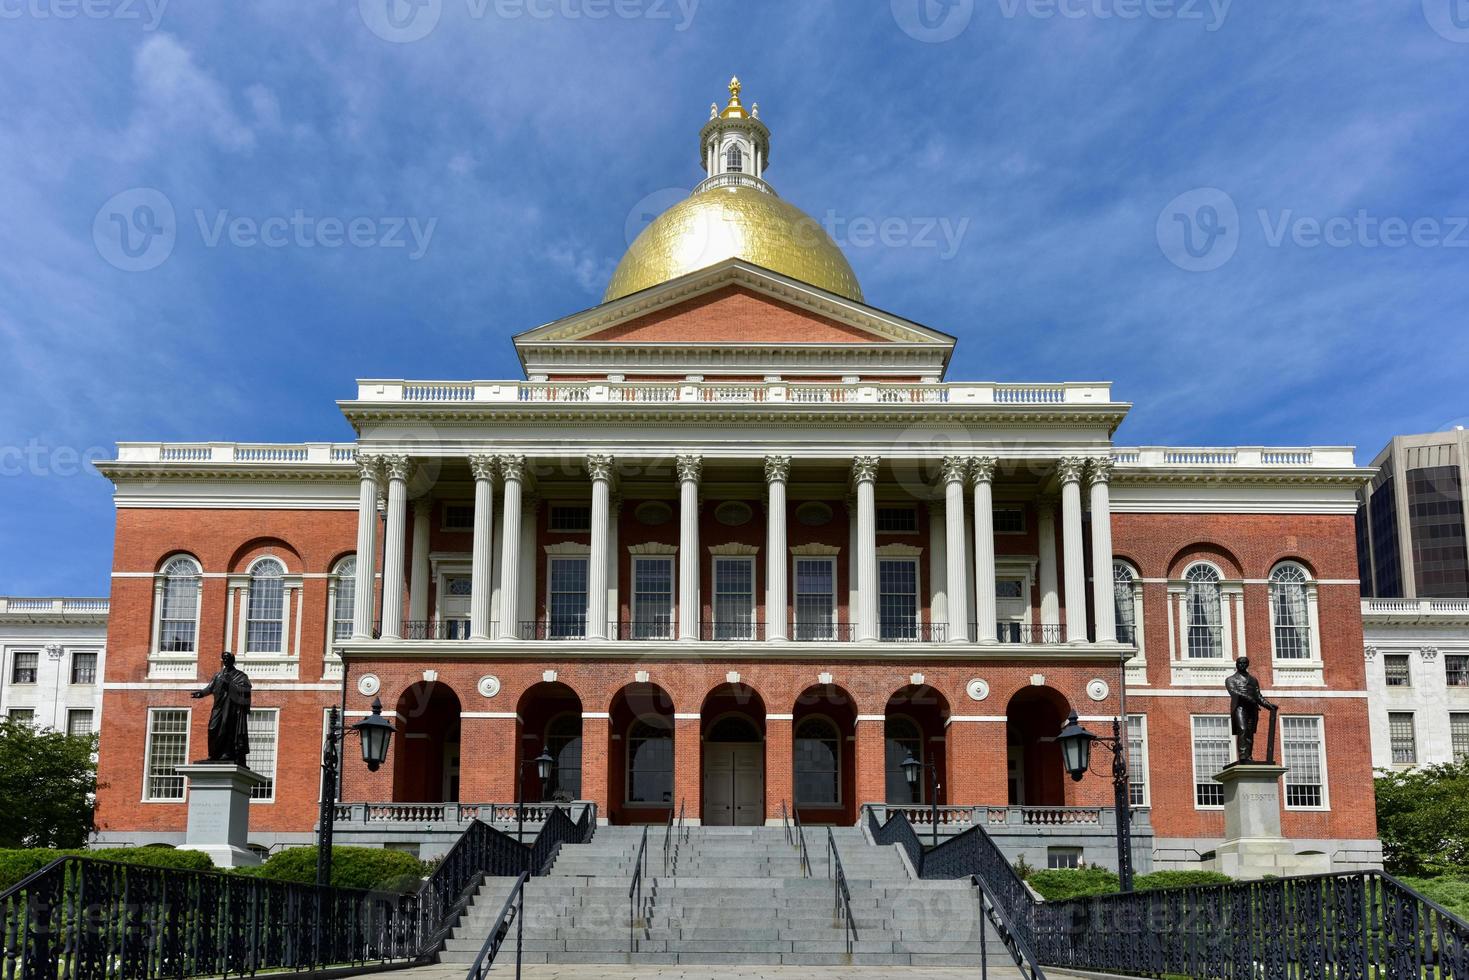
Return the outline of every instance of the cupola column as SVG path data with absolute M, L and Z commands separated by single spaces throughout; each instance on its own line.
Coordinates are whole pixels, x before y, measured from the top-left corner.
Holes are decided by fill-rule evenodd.
M 406 455 L 383 456 L 383 471 L 388 481 L 383 582 L 382 635 L 383 639 L 401 639 L 402 632 L 407 496 L 407 480 L 410 470 L 410 461 Z
M 376 567 L 375 556 L 378 483 L 380 464 L 376 457 L 362 456 L 358 458 L 359 482 L 359 505 L 356 556 L 356 572 L 353 611 L 353 638 L 357 640 L 372 639 Z
M 767 456 L 764 460 L 768 491 L 767 521 L 766 576 L 767 590 L 765 607 L 766 639 L 774 641 L 787 641 L 787 566 L 788 558 L 786 515 L 787 508 L 786 493 L 791 459 L 787 456 Z
M 856 639 L 860 642 L 875 642 L 879 636 L 877 580 L 875 483 L 880 460 L 877 456 L 862 456 L 853 460 L 852 479 L 856 489 L 857 505 L 857 552 L 858 560 L 857 593 L 858 601 Z
M 1066 641 L 1072 643 L 1087 643 L 1088 638 L 1082 508 L 1080 485 L 1086 462 L 1084 458 L 1070 457 L 1061 460 L 1058 466 L 1058 476 L 1061 483 L 1066 633 Z
M 487 455 L 470 455 L 469 462 L 475 482 L 471 568 L 470 637 L 474 641 L 491 639 L 491 612 L 494 491 L 496 468 L 494 457 Z
M 699 484 L 701 473 L 701 458 L 695 454 L 676 457 L 677 474 L 680 486 L 680 545 L 679 550 L 678 639 L 683 640 L 696 640 L 700 639 L 699 552 Z
M 946 590 L 948 625 L 948 640 L 955 642 L 967 642 L 969 638 L 967 615 L 967 562 L 964 482 L 968 471 L 968 460 L 963 457 L 954 456 L 943 459 L 942 480 L 945 494 L 944 515 L 946 565 Z

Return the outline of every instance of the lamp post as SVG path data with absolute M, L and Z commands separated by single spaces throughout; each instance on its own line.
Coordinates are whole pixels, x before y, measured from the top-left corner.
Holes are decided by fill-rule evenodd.
M 938 808 L 937 799 L 940 786 L 938 781 L 936 765 L 931 757 L 926 764 L 919 762 L 910 751 L 900 766 L 910 787 L 916 787 L 922 771 L 926 768 L 930 776 L 929 797 L 930 797 L 932 846 L 938 847 Z
M 335 811 L 339 764 L 339 743 L 344 743 L 348 729 L 360 736 L 362 757 L 369 771 L 376 772 L 386 760 L 394 731 L 394 725 L 382 716 L 382 705 L 380 699 L 375 698 L 372 705 L 372 714 L 359 723 L 344 727 L 339 718 L 337 706 L 330 707 L 328 714 L 327 734 L 322 767 L 321 807 L 317 840 L 318 849 L 317 884 L 323 886 L 330 884 Z
M 550 779 L 551 771 L 554 761 L 544 746 L 542 753 L 533 760 L 523 760 L 521 766 L 522 772 L 525 765 L 535 764 L 538 782 L 538 800 L 544 797 L 544 789 L 546 782 Z M 517 841 L 523 844 L 524 805 L 523 779 L 517 778 Z
M 1112 738 L 1104 738 L 1096 735 L 1081 726 L 1076 712 L 1072 710 L 1065 726 L 1056 738 L 1061 747 L 1064 766 L 1073 781 L 1080 781 L 1089 769 L 1092 743 L 1096 742 L 1113 753 L 1112 772 L 1117 829 L 1118 871 L 1121 891 L 1129 893 L 1133 889 L 1128 768 L 1128 745 L 1122 738 L 1120 718 L 1114 717 Z

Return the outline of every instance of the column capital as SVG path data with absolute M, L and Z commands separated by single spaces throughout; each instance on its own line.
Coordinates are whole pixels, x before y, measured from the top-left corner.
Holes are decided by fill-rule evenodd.
M 585 462 L 590 479 L 594 481 L 604 481 L 611 482 L 614 476 L 615 458 L 609 454 L 593 454 L 587 456 Z
M 367 455 L 357 454 L 356 461 L 359 479 L 365 481 L 376 481 L 380 479 L 382 467 L 382 458 L 375 455 Z
M 851 479 L 854 484 L 858 484 L 875 481 L 880 463 L 880 456 L 858 456 L 853 459 L 851 471 Z
M 497 473 L 497 462 L 495 456 L 487 454 L 473 454 L 467 457 L 472 474 L 476 480 L 494 480 Z
M 791 463 L 791 456 L 765 456 L 764 461 L 764 468 L 766 482 L 788 482 Z
M 1061 483 L 1080 483 L 1084 473 L 1087 461 L 1086 457 L 1065 457 L 1058 461 L 1056 469 L 1057 475 Z
M 381 471 L 388 480 L 407 480 L 412 470 L 412 463 L 409 456 L 393 454 L 380 457 Z
M 675 466 L 679 482 L 691 482 L 698 483 L 701 477 L 702 465 L 702 458 L 697 455 L 680 455 L 675 458 Z
M 941 466 L 941 481 L 946 484 L 956 482 L 963 483 L 969 471 L 969 459 L 961 456 L 947 456 L 942 459 Z
M 525 478 L 526 456 L 517 454 L 504 454 L 497 457 L 499 469 L 505 480 L 520 482 Z
M 1113 461 L 1109 458 L 1094 458 L 1089 462 L 1088 473 L 1089 482 L 1093 484 L 1108 484 L 1112 475 Z
M 973 484 L 992 483 L 994 478 L 998 461 L 996 457 L 990 456 L 980 456 L 971 460 L 969 474 Z

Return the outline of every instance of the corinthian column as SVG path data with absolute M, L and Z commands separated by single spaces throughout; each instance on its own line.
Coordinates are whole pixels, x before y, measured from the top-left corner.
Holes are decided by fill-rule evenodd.
M 768 490 L 766 576 L 767 590 L 765 608 L 766 638 L 775 641 L 787 641 L 787 566 L 788 558 L 786 516 L 786 492 L 791 460 L 789 456 L 766 456 L 764 463 Z
M 402 632 L 405 533 L 406 529 L 406 483 L 410 470 L 410 462 L 406 455 L 390 455 L 382 458 L 383 469 L 388 481 L 383 590 L 382 637 L 386 639 L 400 639 Z
M 977 637 L 978 642 L 995 642 L 997 638 L 996 582 L 993 519 L 993 481 L 997 460 L 993 457 L 980 457 L 973 460 L 971 472 L 973 487 Z
M 965 531 L 964 486 L 969 464 L 965 457 L 951 456 L 943 459 L 942 478 L 945 493 L 944 512 L 946 566 L 946 591 L 950 641 L 965 642 L 969 641 L 968 621 L 968 597 Z
M 680 488 L 679 592 L 678 639 L 683 640 L 698 640 L 700 636 L 699 557 L 699 506 L 698 491 L 701 472 L 701 458 L 696 455 L 684 455 L 676 457 L 676 467 Z
M 1055 507 L 1050 500 L 1042 500 L 1038 504 L 1039 584 L 1041 595 L 1040 611 L 1041 631 L 1041 642 L 1053 642 L 1059 639 L 1060 613 L 1056 548 Z
M 470 638 L 474 640 L 490 639 L 492 576 L 494 489 L 496 466 L 494 457 L 487 455 L 470 455 L 469 463 L 475 482 L 471 577 Z
M 861 456 L 853 460 L 852 479 L 856 489 L 857 505 L 858 597 L 857 640 L 861 642 L 875 642 L 879 637 L 877 562 L 876 549 L 875 482 L 880 461 L 877 456 Z
M 1060 460 L 1057 471 L 1061 486 L 1066 639 L 1070 643 L 1084 643 L 1088 641 L 1082 511 L 1080 485 L 1086 461 L 1078 456 Z
M 610 500 L 614 461 L 612 455 L 588 455 L 586 463 L 592 482 L 592 497 L 590 531 L 590 554 L 588 570 L 587 613 L 586 635 L 590 639 L 606 639 L 608 635 L 608 560 Z
M 1113 558 L 1110 511 L 1109 486 L 1112 464 L 1111 459 L 1092 459 L 1089 467 L 1092 551 L 1093 600 L 1096 623 L 1096 641 L 1100 643 L 1116 643 L 1114 592 L 1112 565 Z
M 372 639 L 373 629 L 375 556 L 378 481 L 380 464 L 377 458 L 361 455 L 358 459 L 359 481 L 359 505 L 356 556 L 356 570 L 353 612 L 353 639 Z
M 502 566 L 501 571 L 501 607 L 499 611 L 499 634 L 501 639 L 515 639 L 519 637 L 519 603 L 522 499 L 525 459 L 523 455 L 503 455 L 497 458 L 503 482 L 502 540 L 501 545 Z

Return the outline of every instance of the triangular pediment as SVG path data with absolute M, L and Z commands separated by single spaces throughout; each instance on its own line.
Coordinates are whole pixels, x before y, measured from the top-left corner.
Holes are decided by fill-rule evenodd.
M 728 285 L 579 337 L 579 341 L 595 343 L 616 342 L 626 344 L 778 344 L 782 345 L 892 343 L 893 338 L 755 292 L 743 285 Z

